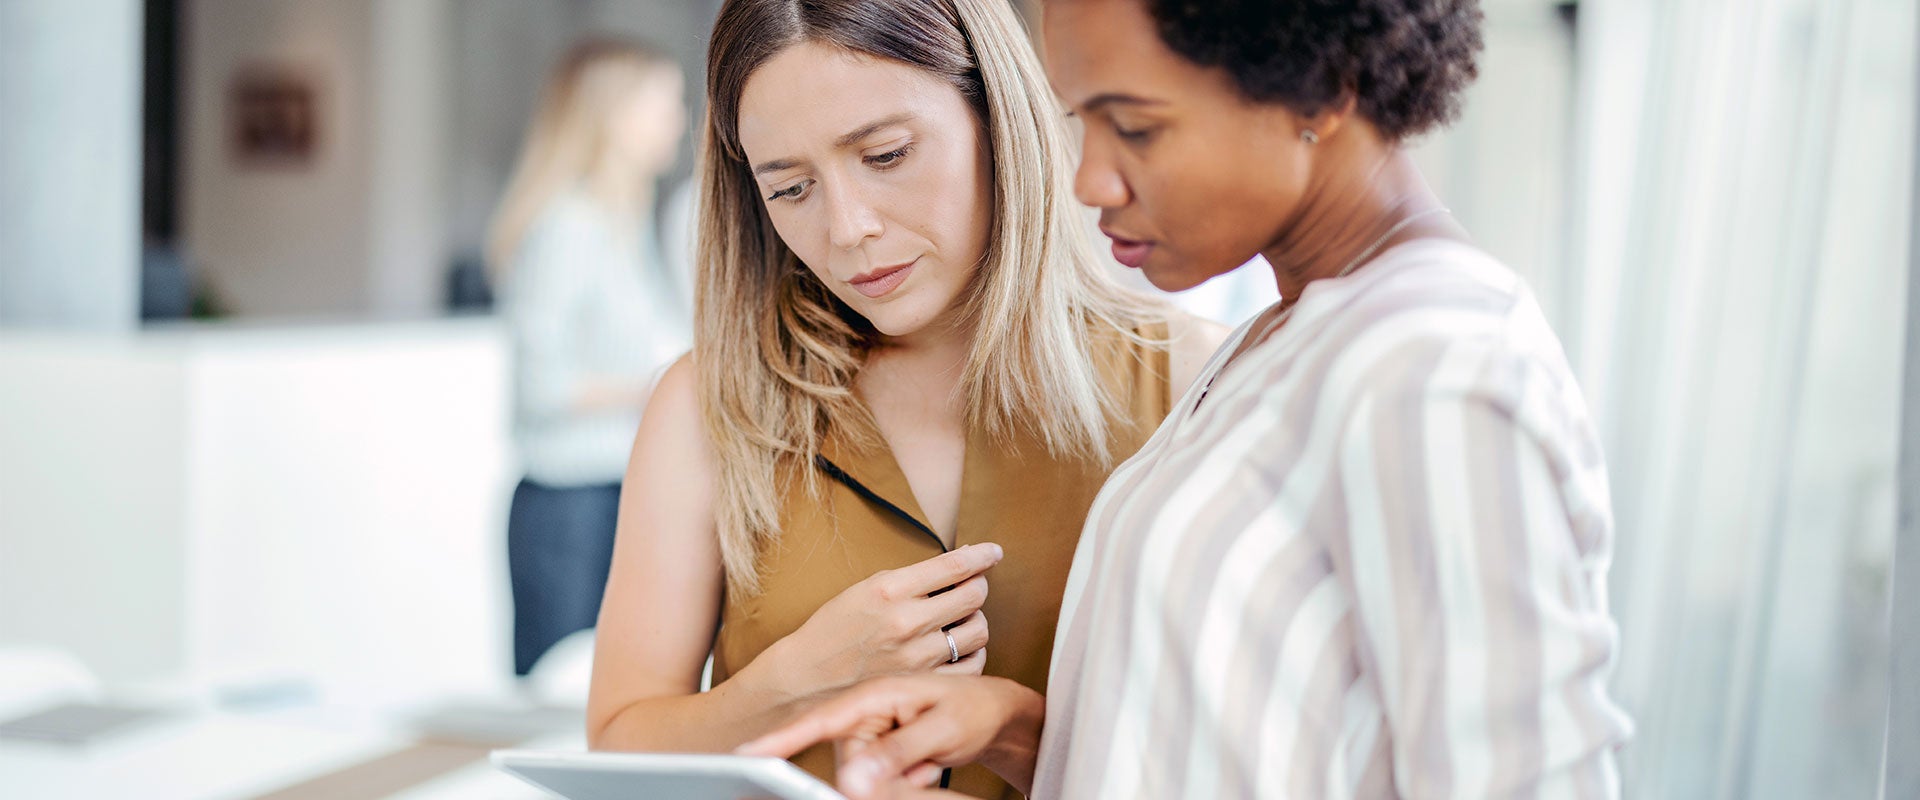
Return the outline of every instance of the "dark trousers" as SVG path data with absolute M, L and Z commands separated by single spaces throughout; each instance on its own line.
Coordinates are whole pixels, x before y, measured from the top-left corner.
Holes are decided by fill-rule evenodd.
M 616 484 L 561 488 L 545 486 L 523 478 L 514 491 L 508 519 L 508 561 L 514 612 L 514 662 L 516 675 L 524 676 L 550 647 L 571 633 L 594 627 L 608 576 L 614 540 L 620 486 Z

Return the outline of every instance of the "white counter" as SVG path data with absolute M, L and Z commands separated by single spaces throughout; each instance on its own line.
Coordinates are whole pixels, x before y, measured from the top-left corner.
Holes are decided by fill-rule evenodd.
M 194 325 L 121 336 L 0 332 L 0 642 L 48 644 L 74 653 L 108 685 L 163 681 L 219 691 L 270 683 L 363 702 L 397 701 L 451 691 L 494 692 L 508 680 L 510 623 L 504 563 L 504 513 L 515 472 L 508 447 L 508 360 L 501 331 L 490 318 L 406 323 L 315 323 Z

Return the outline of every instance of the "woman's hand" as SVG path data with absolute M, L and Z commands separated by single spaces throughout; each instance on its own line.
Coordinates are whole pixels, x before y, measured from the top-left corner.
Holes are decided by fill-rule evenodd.
M 981 762 L 1023 793 L 1030 792 L 1045 708 L 1043 696 L 1014 681 L 994 677 L 925 675 L 872 680 L 833 699 L 775 731 L 737 748 L 737 754 L 788 757 L 822 741 L 835 741 L 840 762 L 837 781 L 842 792 L 857 800 L 911 796 L 938 778 L 942 768 Z
M 978 675 L 983 670 L 989 625 L 980 610 L 989 592 L 983 572 L 1000 562 L 1004 551 L 996 544 L 973 544 L 900 569 L 880 572 L 846 589 L 817 610 L 800 628 L 771 647 L 772 663 L 782 665 L 790 695 L 805 698 L 850 686 L 872 677 L 927 673 Z

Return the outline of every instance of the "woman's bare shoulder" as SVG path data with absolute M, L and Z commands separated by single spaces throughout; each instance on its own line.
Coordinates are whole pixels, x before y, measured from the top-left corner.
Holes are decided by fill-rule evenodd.
M 1170 385 L 1176 397 L 1183 393 L 1196 379 L 1214 354 L 1230 335 L 1231 330 L 1216 322 L 1176 310 L 1169 312 L 1167 319 L 1170 377 Z

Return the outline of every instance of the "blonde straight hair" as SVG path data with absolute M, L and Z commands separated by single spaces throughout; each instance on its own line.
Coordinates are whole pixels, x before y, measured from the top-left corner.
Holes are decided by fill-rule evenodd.
M 610 124 L 622 103 L 633 96 L 647 80 L 663 70 L 677 70 L 677 65 L 662 53 L 636 42 L 598 38 L 582 41 L 571 48 L 551 73 L 510 181 L 490 225 L 485 254 L 490 269 L 498 276 L 506 271 L 526 233 L 556 196 L 587 180 L 593 170 L 601 164 L 609 145 Z
M 778 538 L 780 497 L 800 487 L 819 497 L 815 460 L 829 428 L 871 445 L 879 435 L 853 384 L 879 334 L 832 294 L 781 241 L 767 214 L 736 132 L 740 97 L 752 73 L 785 48 L 809 40 L 929 70 L 956 87 L 982 118 L 991 144 L 993 215 L 987 253 L 962 302 L 974 338 L 961 382 L 970 424 L 1001 438 L 1020 431 L 1036 436 L 1054 456 L 1111 464 L 1109 421 L 1120 405 L 1096 366 L 1093 342 L 1104 333 L 1137 338 L 1138 325 L 1165 317 L 1160 305 L 1119 287 L 1095 250 L 1070 190 L 1075 154 L 1037 57 L 1008 0 L 728 0 L 716 23 L 708 59 L 708 116 L 700 163 L 701 201 L 697 256 L 696 355 L 703 420 L 718 459 L 716 518 L 729 590 L 749 595 L 759 592 L 758 555 Z

